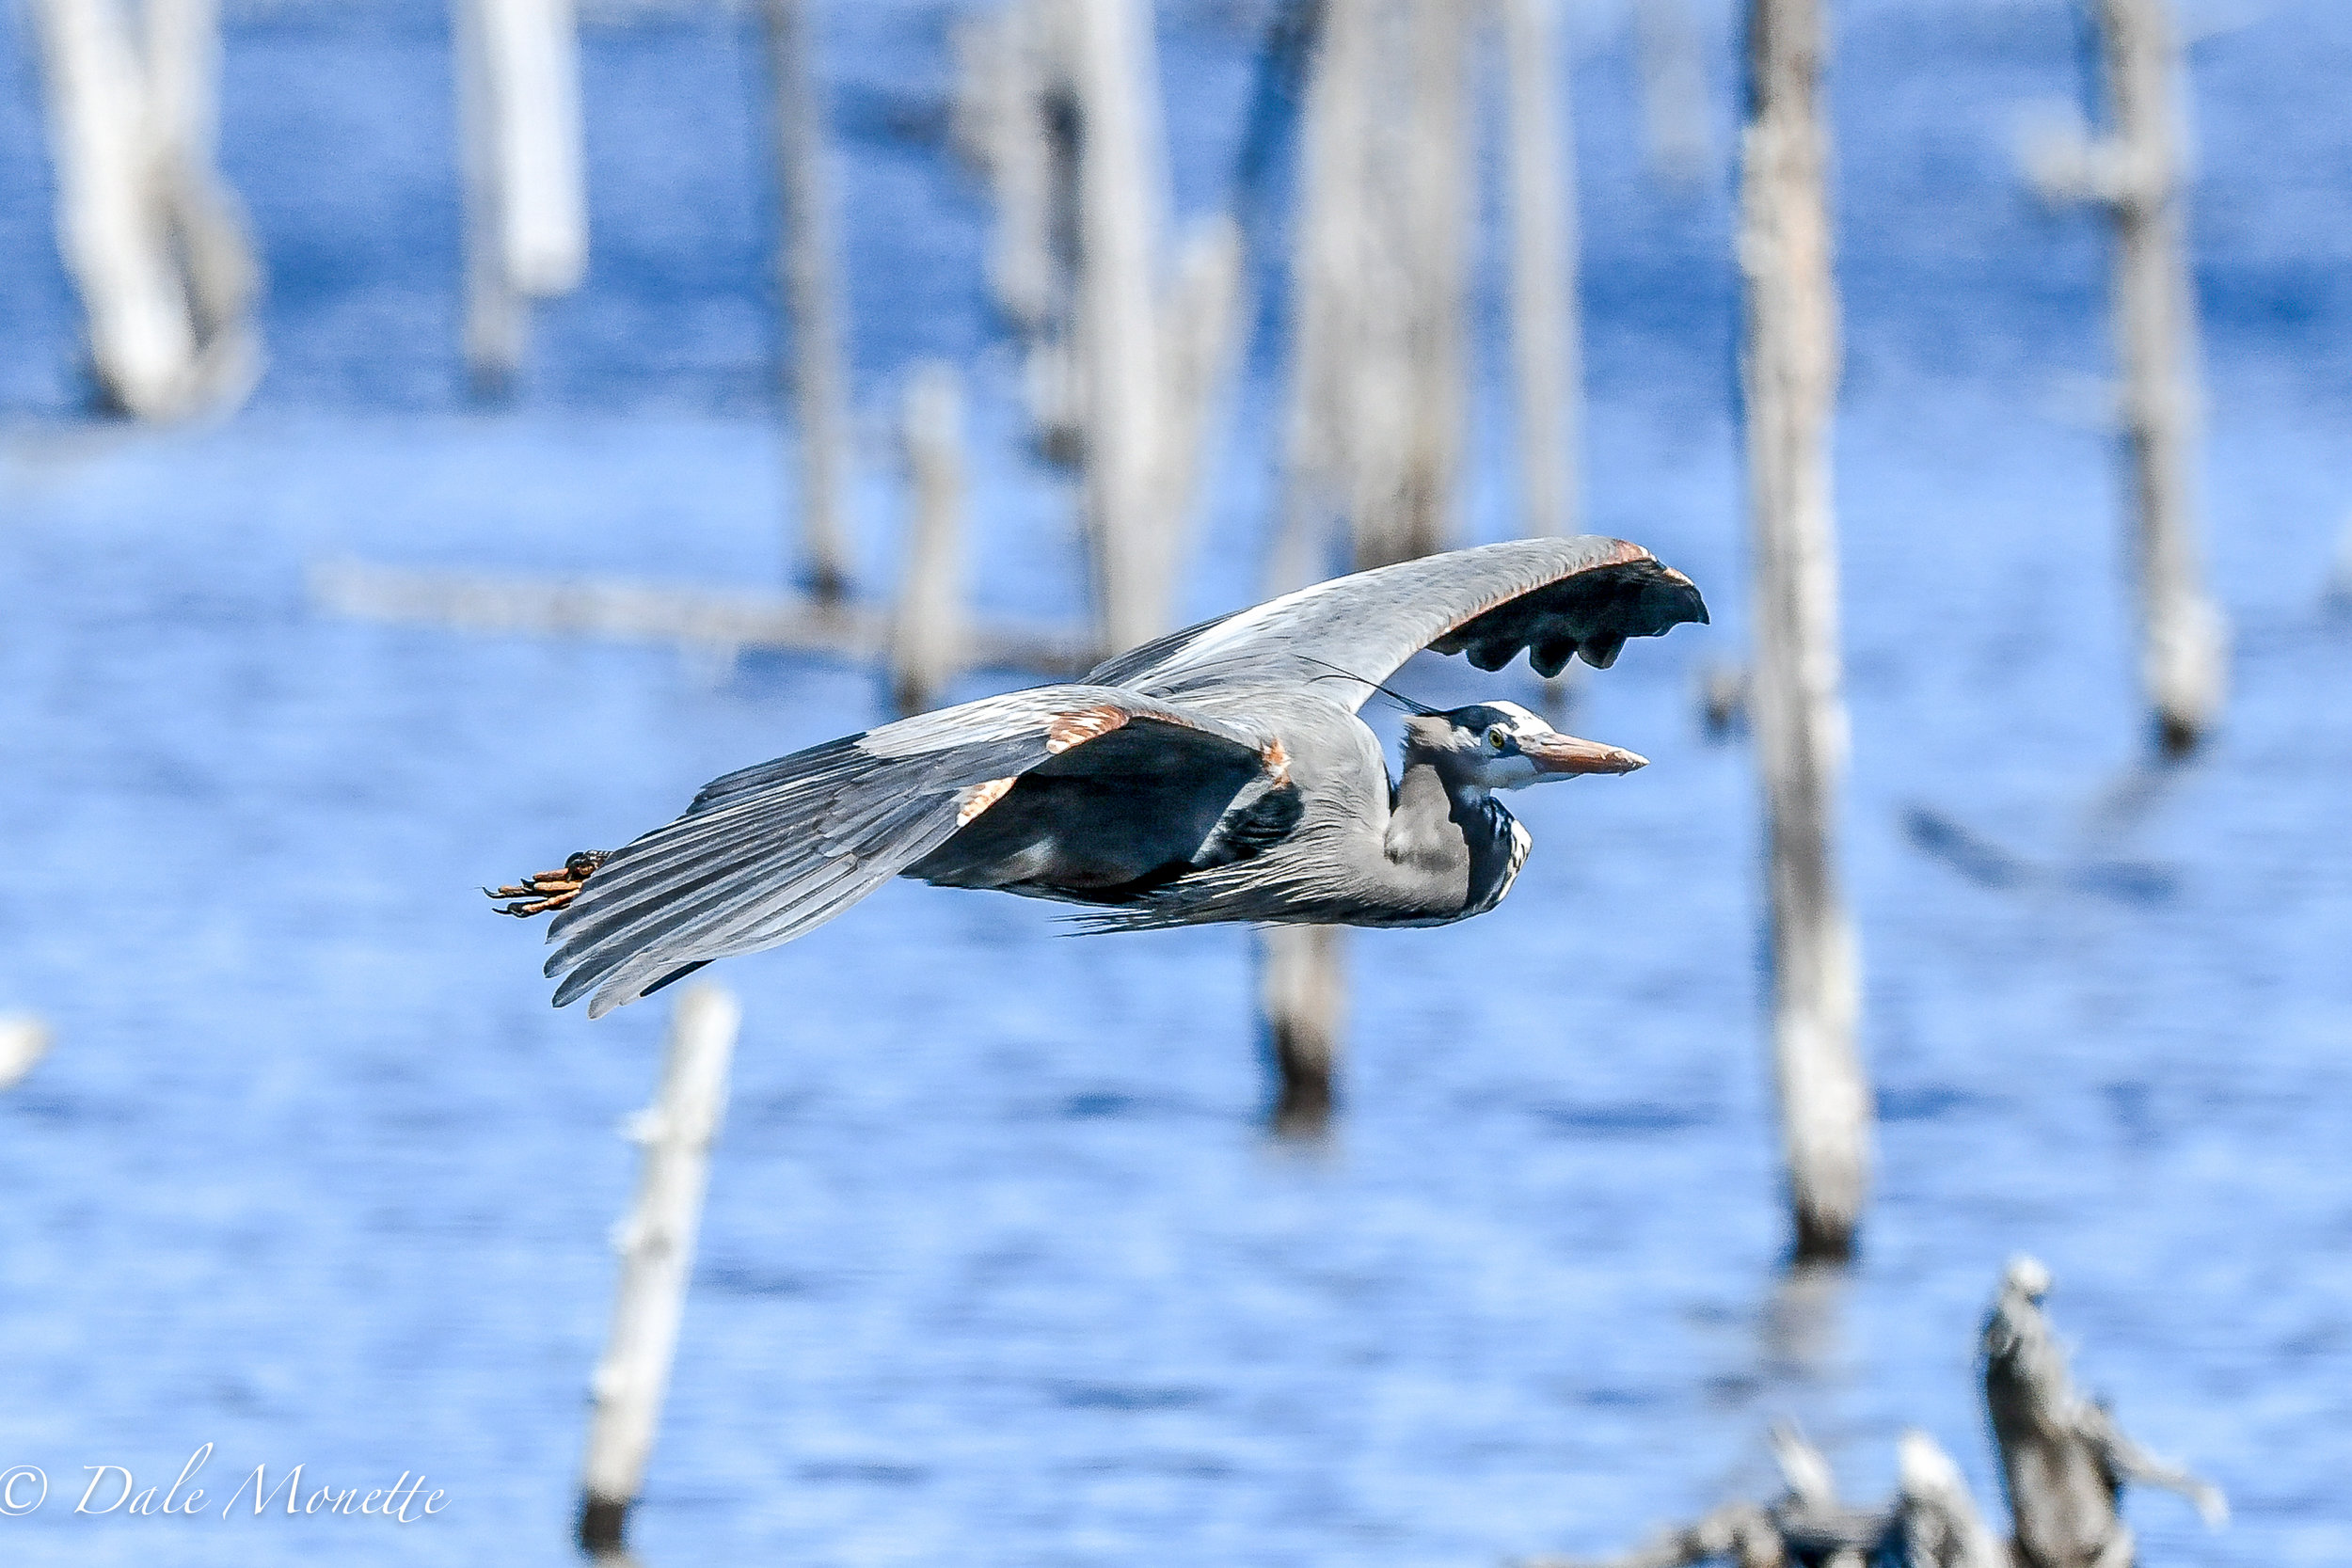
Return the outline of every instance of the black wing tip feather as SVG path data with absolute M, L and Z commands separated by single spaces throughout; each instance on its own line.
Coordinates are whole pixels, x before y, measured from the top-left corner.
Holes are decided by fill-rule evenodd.
M 589 1012 L 591 1019 L 600 1018 L 615 1007 L 651 996 L 704 968 L 712 960 L 701 959 L 687 962 L 672 969 L 648 984 L 640 986 L 609 988 L 592 1000 Z M 595 984 L 594 976 L 574 976 L 580 983 L 576 985 L 568 980 L 554 995 L 550 1006 L 560 1008 L 567 1006 Z
M 1573 571 L 1474 616 L 1429 644 L 1439 654 L 1464 654 L 1472 665 L 1484 671 L 1499 671 L 1526 650 L 1536 672 L 1548 678 L 1558 674 L 1572 657 L 1597 668 L 1610 667 L 1629 638 L 1661 636 L 1677 625 L 1710 621 L 1703 596 L 1689 578 L 1666 566 L 1645 549 L 1622 541 L 1594 540 L 1613 546 L 1616 557 Z

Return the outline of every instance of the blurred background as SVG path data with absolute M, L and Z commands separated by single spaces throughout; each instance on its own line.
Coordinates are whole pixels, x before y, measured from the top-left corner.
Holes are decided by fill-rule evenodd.
M 2231 1494 L 2223 1534 L 2163 1497 L 2129 1501 L 2146 1561 L 2317 1565 L 2352 1557 L 2352 617 L 2329 598 L 2352 494 L 2352 11 L 2328 0 L 2185 0 L 2188 256 L 2201 316 L 2207 580 L 2235 632 L 2232 690 L 2206 743 L 2183 762 L 2153 760 L 2137 689 L 2125 486 L 2112 419 L 2107 225 L 2043 200 L 2020 158 L 2028 132 L 2088 103 L 2095 54 L 2062 0 L 1851 0 L 1830 8 L 1836 273 L 1846 310 L 1836 454 L 1851 779 L 1841 820 L 1876 1091 L 1879 1180 L 1851 1269 L 1785 1273 L 1762 969 L 1755 762 L 1743 738 L 1709 739 L 1698 690 L 1748 645 L 1733 196 L 1741 111 L 1739 16 L 1725 0 L 1570 1 L 1556 39 L 1581 239 L 1583 528 L 1625 536 L 1693 576 L 1713 626 L 1638 645 L 1573 689 L 1573 729 L 1645 753 L 1639 777 L 1526 801 L 1536 850 L 1509 901 L 1440 931 L 1364 932 L 1351 965 L 1341 1117 L 1322 1143 L 1270 1139 L 1248 937 L 1230 929 L 1064 941 L 1051 906 L 895 885 L 813 936 L 724 967 L 744 1007 L 727 1120 L 659 1446 L 631 1541 L 644 1562 L 1476 1563 L 1628 1544 L 1652 1524 L 1770 1488 L 1772 1418 L 1804 1425 L 1859 1496 L 1893 1481 L 1893 1437 L 1915 1424 L 1958 1458 L 1981 1500 L 1998 1497 L 1974 1338 L 2004 1258 L 2029 1249 L 2058 1276 L 2053 1309 L 2094 1387 L 2151 1447 L 2191 1460 Z M 217 164 L 261 271 L 249 366 L 176 421 L 101 413 L 61 259 L 40 33 L 32 7 L 0 22 L 0 1009 L 41 1020 L 53 1045 L 0 1097 L 0 1465 L 40 1465 L 51 1499 L 0 1532 L 22 1564 L 569 1561 L 588 1381 L 610 1311 L 628 1145 L 659 1065 L 661 1002 L 591 1024 L 550 1010 L 537 931 L 486 918 L 477 888 L 666 820 L 712 775 L 888 718 L 892 683 L 870 658 L 346 615 L 315 589 L 322 565 L 778 594 L 806 487 L 777 365 L 792 356 L 776 261 L 767 31 L 758 9 L 669 0 L 584 0 L 578 23 L 586 269 L 531 313 L 502 389 L 463 353 L 467 286 L 452 24 L 429 0 L 228 0 L 220 22 Z M 806 10 L 833 188 L 847 383 L 842 518 L 859 603 L 887 605 L 914 507 L 899 404 L 919 366 L 961 376 L 963 515 L 975 616 L 1077 627 L 1091 614 L 1079 481 L 1036 419 L 1035 362 L 987 260 L 996 202 L 956 142 L 960 30 L 992 8 L 894 0 Z M 1154 44 L 1176 227 L 1245 214 L 1237 372 L 1204 417 L 1192 526 L 1168 590 L 1179 620 L 1250 602 L 1267 588 L 1287 508 L 1298 136 L 1265 93 L 1273 0 L 1164 0 Z M 1468 46 L 1462 457 L 1451 542 L 1521 532 L 1502 190 L 1503 51 L 1486 30 Z M 217 1497 L 258 1463 L 342 1487 L 422 1471 L 448 1497 L 430 1521 L 73 1517 L 85 1465 L 166 1482 L 202 1443 Z M 1541 700 L 1524 665 L 1491 676 L 1436 659 L 1400 677 L 1413 696 Z M 953 676 L 961 698 L 1036 674 Z

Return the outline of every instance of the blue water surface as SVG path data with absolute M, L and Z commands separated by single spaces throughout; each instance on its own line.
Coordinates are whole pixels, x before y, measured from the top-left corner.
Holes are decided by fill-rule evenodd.
M 1353 941 L 1346 1106 L 1320 1152 L 1278 1148 L 1254 1037 L 1243 933 L 1067 940 L 1051 906 L 898 885 L 796 945 L 712 971 L 743 1000 L 733 1106 L 714 1171 L 675 1385 L 632 1536 L 646 1565 L 768 1563 L 1490 1565 L 1508 1555 L 1629 1545 L 1654 1524 L 1772 1488 L 1760 1433 L 1802 1420 L 1851 1491 L 1892 1486 L 1894 1439 L 1932 1432 L 1997 1509 L 1974 1384 L 1975 1327 L 2005 1259 L 2030 1250 L 2086 1378 L 2149 1444 L 2212 1475 L 2237 1512 L 2211 1535 L 2173 1499 L 2133 1493 L 2149 1564 L 2340 1564 L 2352 1557 L 2352 621 L 2324 587 L 2352 483 L 2352 11 L 2328 1 L 2186 8 L 2198 161 L 2190 224 L 2208 381 L 2211 577 L 2236 633 L 2233 693 L 2211 746 L 2174 768 L 2149 762 L 2134 688 L 2117 456 L 2105 423 L 2106 248 L 2099 227 L 2040 208 L 2015 171 L 2013 137 L 2032 106 L 2076 100 L 2080 32 L 2059 0 L 1855 0 L 1836 16 L 1839 274 L 1847 301 L 1845 404 L 1836 437 L 1852 736 L 1844 852 L 1866 946 L 1880 1187 L 1863 1254 L 1844 1279 L 1788 1279 L 1761 1015 L 1753 763 L 1745 743 L 1708 744 L 1693 712 L 1699 669 L 1744 646 L 1730 260 L 1734 20 L 1708 0 L 1715 173 L 1691 193 L 1648 174 L 1625 8 L 1577 7 L 1572 26 L 1588 317 L 1590 527 L 1642 541 L 1709 591 L 1711 626 L 1636 646 L 1578 696 L 1578 730 L 1650 756 L 1649 769 L 1519 799 L 1537 847 L 1497 912 L 1454 928 Z M 404 565 L 771 585 L 791 495 L 771 369 L 777 346 L 756 14 L 703 8 L 592 8 L 584 35 L 595 256 L 587 286 L 538 312 L 531 366 L 511 405 L 466 401 L 457 359 L 457 208 L 444 20 L 416 0 L 232 5 L 227 27 L 222 157 L 268 257 L 270 371 L 251 407 L 226 423 L 160 433 L 91 419 L 52 232 L 32 39 L 25 12 L 0 21 L 0 1006 L 51 1022 L 56 1053 L 0 1102 L 0 1464 L 40 1465 L 52 1494 L 38 1512 L 0 1520 L 0 1560 L 25 1564 L 561 1564 L 633 1154 L 615 1128 L 650 1093 L 661 1000 L 592 1024 L 547 1007 L 536 931 L 485 915 L 477 885 L 666 818 L 709 776 L 883 717 L 873 671 L 820 660 L 339 621 L 312 607 L 305 571 L 352 555 Z M 979 602 L 1019 614 L 1075 614 L 1081 578 L 1069 485 L 1028 455 L 1015 365 L 981 285 L 983 194 L 940 142 L 952 6 L 870 1 L 825 8 L 859 410 L 861 564 L 883 591 L 904 507 L 889 432 L 898 387 L 918 359 L 966 369 Z M 1187 213 L 1216 206 L 1231 182 L 1262 8 L 1164 6 L 1174 182 Z M 1279 309 L 1236 402 L 1184 593 L 1202 613 L 1253 598 L 1280 427 Z M 388 1488 L 404 1470 L 447 1492 L 413 1525 L 340 1516 L 222 1520 L 217 1504 L 258 1464 L 315 1484 Z M 1513 531 L 1505 367 L 1487 342 L 1466 537 Z M 87 1465 L 167 1484 L 210 1444 L 198 1516 L 75 1516 Z M 1525 670 L 1423 659 L 1401 678 L 1429 701 L 1529 697 Z

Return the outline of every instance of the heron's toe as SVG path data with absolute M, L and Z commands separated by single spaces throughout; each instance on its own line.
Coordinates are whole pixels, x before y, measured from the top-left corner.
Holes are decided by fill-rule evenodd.
M 518 883 L 482 889 L 491 899 L 510 899 L 495 912 L 523 918 L 564 909 L 574 900 L 590 877 L 609 857 L 610 851 L 580 851 L 569 856 L 562 868 L 529 875 Z

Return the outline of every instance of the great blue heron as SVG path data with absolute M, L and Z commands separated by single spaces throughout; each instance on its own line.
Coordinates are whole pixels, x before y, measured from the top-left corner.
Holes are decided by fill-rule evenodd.
M 707 784 L 681 817 L 611 853 L 590 852 L 495 894 L 516 915 L 560 911 L 548 931 L 558 1007 L 593 990 L 592 1018 L 656 990 L 713 959 L 781 944 L 832 919 L 894 875 L 1090 905 L 1093 928 L 1132 929 L 1221 922 L 1413 927 L 1446 924 L 1493 909 L 1521 869 L 1531 840 L 1493 794 L 1551 779 L 1638 769 L 1641 756 L 1560 733 L 1520 705 L 1497 701 L 1442 712 L 1410 704 L 1401 777 L 1391 783 L 1378 740 L 1356 711 L 1414 652 L 1430 647 L 1493 672 L 1526 649 L 1537 673 L 1555 675 L 1573 655 L 1606 669 L 1628 640 L 1708 618 L 1696 586 L 1635 545 L 1592 536 L 1507 543 L 1441 554 L 1327 581 L 1158 639 L 1098 665 L 1082 683 L 1043 686 L 930 712 L 742 769 Z

